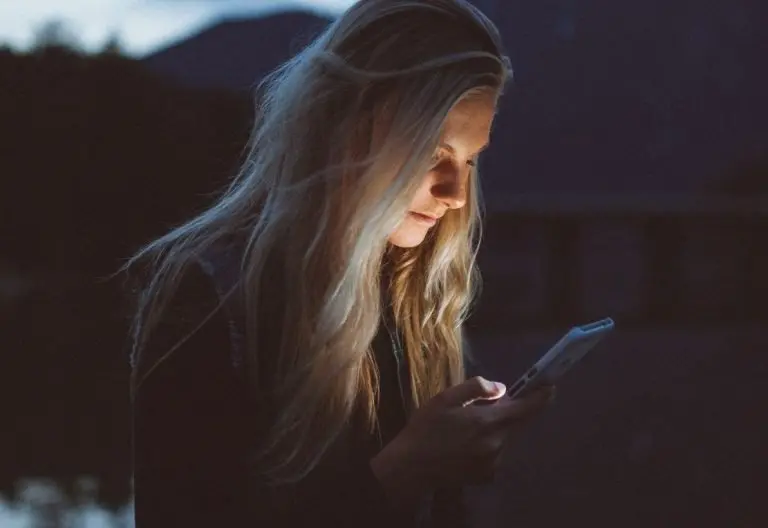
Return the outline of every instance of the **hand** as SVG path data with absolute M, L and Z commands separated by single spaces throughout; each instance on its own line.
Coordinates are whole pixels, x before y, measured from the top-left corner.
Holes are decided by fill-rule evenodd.
M 485 481 L 494 473 L 499 456 L 509 436 L 517 433 L 530 418 L 540 412 L 551 400 L 554 393 L 551 387 L 541 388 L 520 399 L 502 398 L 507 388 L 502 384 L 490 382 L 479 376 L 441 392 L 415 412 L 406 427 L 371 462 L 372 469 L 384 487 L 395 501 L 409 504 L 428 491 L 438 486 L 471 484 Z M 477 400 L 497 400 L 493 405 L 470 405 Z

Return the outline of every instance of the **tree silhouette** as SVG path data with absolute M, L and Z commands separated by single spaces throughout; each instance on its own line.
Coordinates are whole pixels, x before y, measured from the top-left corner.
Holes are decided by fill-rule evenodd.
M 119 33 L 113 32 L 108 38 L 100 52 L 102 55 L 121 56 L 125 55 L 124 47 L 121 41 Z
M 54 19 L 42 23 L 37 29 L 34 34 L 31 50 L 34 52 L 44 51 L 52 48 L 73 51 L 82 51 L 82 46 L 76 33 L 65 21 Z

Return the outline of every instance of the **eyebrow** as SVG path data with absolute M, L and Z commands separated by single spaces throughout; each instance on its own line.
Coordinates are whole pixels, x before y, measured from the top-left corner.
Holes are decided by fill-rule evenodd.
M 438 146 L 442 148 L 444 148 L 449 151 L 453 154 L 456 155 L 456 151 L 454 147 L 453 146 L 449 144 L 444 142 L 440 142 Z M 489 143 L 486 143 L 478 149 L 476 153 L 476 154 L 480 154 L 481 153 L 489 147 Z

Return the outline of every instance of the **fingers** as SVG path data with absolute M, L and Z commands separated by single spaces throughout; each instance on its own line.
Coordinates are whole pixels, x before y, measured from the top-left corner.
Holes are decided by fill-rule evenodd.
M 465 406 L 477 400 L 497 399 L 504 395 L 506 388 L 502 383 L 493 382 L 479 376 L 470 379 L 462 383 L 449 388 L 435 396 L 432 400 L 431 404 L 446 407 L 452 407 Z
M 490 421 L 494 422 L 500 426 L 505 427 L 515 423 L 525 422 L 540 412 L 552 402 L 555 396 L 555 390 L 554 386 L 547 386 L 534 390 L 529 394 L 521 398 L 511 399 L 504 399 L 500 401 L 495 405 L 488 407 L 487 411 L 492 414 Z

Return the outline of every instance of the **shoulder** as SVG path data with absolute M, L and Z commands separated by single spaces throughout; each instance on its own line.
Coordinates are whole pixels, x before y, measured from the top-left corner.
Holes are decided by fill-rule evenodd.
M 233 351 L 233 314 L 226 301 L 225 291 L 230 282 L 234 285 L 236 281 L 223 266 L 222 253 L 216 249 L 188 262 L 173 286 L 158 318 L 149 329 L 141 347 L 134 351 L 133 382 L 135 389 L 160 368 L 189 368 L 193 365 L 228 368 L 235 367 L 235 355 Z
M 220 301 L 220 295 L 209 269 L 200 260 L 192 260 L 185 267 L 181 273 L 168 299 L 167 304 L 163 311 L 161 326 L 173 326 L 185 328 L 192 328 L 203 321 L 206 316 L 219 309 Z
M 218 242 L 196 257 L 195 264 L 200 272 L 204 274 L 220 298 L 224 297 L 240 283 L 242 263 L 245 249 L 245 244 L 241 239 L 228 238 Z

